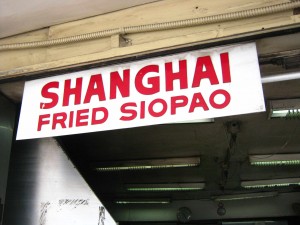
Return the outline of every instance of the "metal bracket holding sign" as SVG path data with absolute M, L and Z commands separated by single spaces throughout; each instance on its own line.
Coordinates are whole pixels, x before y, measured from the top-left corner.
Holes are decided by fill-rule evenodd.
M 169 123 L 181 121 L 211 118 L 265 111 L 264 100 L 256 48 L 255 43 L 244 44 L 199 50 L 107 67 L 93 69 L 36 80 L 26 82 L 24 92 L 18 130 L 17 139 L 26 139 L 82 133 Z

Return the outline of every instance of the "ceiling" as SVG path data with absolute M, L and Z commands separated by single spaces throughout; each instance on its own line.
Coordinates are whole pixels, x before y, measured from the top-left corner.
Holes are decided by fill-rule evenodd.
M 46 27 L 89 17 L 123 9 L 156 1 L 158 0 L 128 0 L 124 1 L 120 0 L 63 0 L 65 1 L 57 0 L 42 0 L 44 1 L 34 0 L 26 1 L 26 5 L 24 2 L 17 0 L 0 0 L 0 38 L 2 38 Z
M 281 216 L 286 215 L 287 207 L 300 200 L 299 188 L 291 187 L 244 190 L 241 186 L 242 181 L 277 179 L 284 178 L 300 178 L 300 166 L 286 166 L 256 167 L 250 165 L 248 156 L 252 154 L 264 154 L 271 155 L 285 153 L 300 153 L 300 120 L 268 119 L 268 112 L 219 118 L 212 123 L 180 124 L 159 125 L 75 135 L 59 137 L 59 141 L 73 162 L 96 194 L 117 221 L 165 221 L 174 220 L 174 215 L 162 215 L 150 216 L 146 214 L 157 212 L 155 210 L 167 211 L 166 207 L 174 208 L 187 207 L 192 208 L 194 220 L 222 219 L 217 213 L 217 203 L 211 199 L 217 196 L 232 194 L 267 192 L 278 192 L 282 198 L 287 192 L 293 195 L 285 197 L 285 203 L 278 204 L 276 209 L 272 208 L 278 198 L 258 200 L 250 200 L 251 207 L 243 208 L 248 211 L 238 212 L 237 207 L 243 207 L 244 201 L 237 201 L 234 209 L 226 201 L 227 215 L 222 218 L 242 218 L 262 216 L 267 217 Z M 134 160 L 179 158 L 200 156 L 200 166 L 196 167 L 164 169 L 101 172 L 95 171 L 94 165 L 98 163 Z M 130 192 L 126 190 L 128 185 L 157 184 L 167 183 L 179 186 L 183 183 L 196 183 L 205 182 L 205 189 L 200 191 L 166 192 Z M 291 98 L 300 97 L 300 80 L 276 83 L 263 85 L 265 99 Z M 114 201 L 131 200 L 135 201 L 141 199 L 165 199 L 172 200 L 170 206 L 141 204 L 133 205 L 117 205 Z M 236 142 L 230 143 L 232 136 L 231 129 L 237 123 L 238 127 L 236 135 Z M 256 205 L 266 203 L 263 209 Z M 128 213 L 134 214 L 128 218 Z

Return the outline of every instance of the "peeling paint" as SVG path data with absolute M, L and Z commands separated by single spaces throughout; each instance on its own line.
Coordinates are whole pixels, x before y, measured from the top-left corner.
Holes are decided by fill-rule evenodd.
M 98 225 L 105 225 L 105 208 L 103 206 L 99 206 L 99 216 Z
M 45 225 L 46 223 L 46 217 L 48 210 L 48 209 L 50 206 L 50 202 L 43 202 L 41 203 L 40 218 L 40 225 Z
M 58 202 L 59 206 L 67 206 L 67 205 L 76 207 L 82 205 L 89 205 L 89 199 L 60 199 Z

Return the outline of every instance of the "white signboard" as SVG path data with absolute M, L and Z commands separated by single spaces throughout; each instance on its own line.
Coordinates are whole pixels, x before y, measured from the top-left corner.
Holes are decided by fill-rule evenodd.
M 162 57 L 155 58 L 118 65 L 77 72 L 41 79 L 26 82 L 25 87 L 18 130 L 17 139 L 25 139 L 65 135 L 117 129 L 143 126 L 157 124 L 172 123 L 180 121 L 219 117 L 264 111 L 265 109 L 256 48 L 254 43 L 193 51 Z

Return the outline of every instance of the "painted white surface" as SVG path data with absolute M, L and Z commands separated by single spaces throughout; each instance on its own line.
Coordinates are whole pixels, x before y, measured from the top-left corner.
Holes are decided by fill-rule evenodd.
M 34 30 L 58 24 L 106 13 L 123 9 L 155 1 L 156 0 L 128 0 L 124 1 L 120 0 L 63 0 L 65 1 L 57 0 L 31 0 L 27 1 L 15 0 L 0 0 L 0 38 Z
M 37 171 L 38 171 L 35 201 L 40 203 L 37 208 L 33 218 L 39 220 L 39 224 L 37 221 L 33 224 L 48 225 L 102 225 L 117 225 L 114 220 L 76 169 L 72 163 L 67 157 L 61 148 L 54 139 L 40 139 L 38 147 L 38 155 L 39 159 Z M 104 214 L 99 212 L 104 209 Z
M 193 51 L 169 56 L 150 59 L 119 65 L 82 71 L 73 73 L 26 82 L 24 92 L 18 130 L 17 139 L 24 139 L 64 135 L 143 126 L 157 124 L 172 123 L 180 121 L 220 117 L 265 111 L 265 107 L 260 74 L 257 56 L 256 47 L 254 43 L 245 44 Z M 192 87 L 197 59 L 205 56 L 210 56 L 215 71 L 218 78 L 219 83 L 212 85 L 210 80 L 206 78 L 202 79 L 199 86 Z M 173 66 L 173 74 L 179 70 L 179 60 L 187 60 L 187 66 L 188 88 L 182 90 L 179 85 L 179 79 L 173 82 L 174 86 L 173 90 L 166 91 L 165 63 L 172 62 Z M 122 78 L 125 69 L 130 69 L 130 97 L 122 97 L 118 91 L 116 99 L 109 99 L 111 77 L 111 71 L 118 71 Z M 149 78 L 159 77 L 160 91 L 156 93 L 147 95 L 139 92 L 136 87 L 136 75 L 140 69 L 150 65 L 158 65 L 160 71 L 147 73 L 143 79 L 143 85 L 152 88 Z M 89 84 L 91 76 L 97 74 L 101 74 L 102 76 L 106 99 L 100 101 L 98 96 L 92 96 L 90 103 L 83 103 Z M 71 87 L 75 87 L 76 79 L 82 79 L 82 83 L 81 100 L 80 104 L 74 104 L 74 96 L 70 96 L 70 105 L 63 107 L 63 96 L 65 89 L 64 85 L 66 80 L 71 80 Z M 229 93 L 231 97 L 230 103 L 221 109 L 217 109 L 210 104 L 210 97 L 215 91 L 221 89 Z M 51 100 L 42 96 L 41 92 L 44 86 L 50 82 L 59 82 L 59 88 L 55 88 L 49 89 L 49 92 L 55 93 L 59 98 L 58 102 L 53 108 L 45 109 L 44 103 L 49 103 Z M 161 99 L 167 103 L 166 111 L 162 116 L 156 117 L 150 114 L 148 106 L 157 99 Z M 223 83 L 223 75 L 220 57 L 223 52 L 228 52 L 229 56 L 231 78 L 231 82 Z M 91 125 L 91 120 L 92 110 L 99 107 L 107 109 L 108 117 L 103 123 L 96 125 Z M 74 122 L 77 110 L 87 110 L 87 119 L 81 120 L 87 123 L 87 125 L 76 127 L 73 121 L 71 128 L 69 124 L 71 116 L 70 112 L 74 111 Z M 208 111 L 201 107 L 197 107 L 193 112 L 189 112 L 190 106 L 196 93 L 201 93 L 208 107 Z M 176 113 L 172 115 L 171 110 L 171 99 L 175 96 L 187 96 L 188 102 L 185 106 L 176 108 Z M 121 116 L 129 116 L 130 114 L 122 112 L 121 107 L 130 102 L 138 105 L 136 107 L 129 107 L 137 112 L 137 117 L 128 121 L 121 120 Z M 52 127 L 53 117 L 54 113 L 66 113 L 68 116 L 65 122 L 66 126 L 65 129 L 59 125 L 54 128 Z M 38 122 L 41 115 L 49 115 L 49 124 L 43 124 L 38 132 Z M 215 102 L 221 104 L 226 99 L 221 95 L 216 95 Z M 155 104 L 153 108 L 155 112 L 160 112 L 163 108 L 163 104 Z M 145 102 L 146 109 L 144 119 L 141 115 L 142 102 Z M 102 118 L 102 113 L 98 113 L 98 119 Z M 201 70 L 206 71 L 205 64 Z

